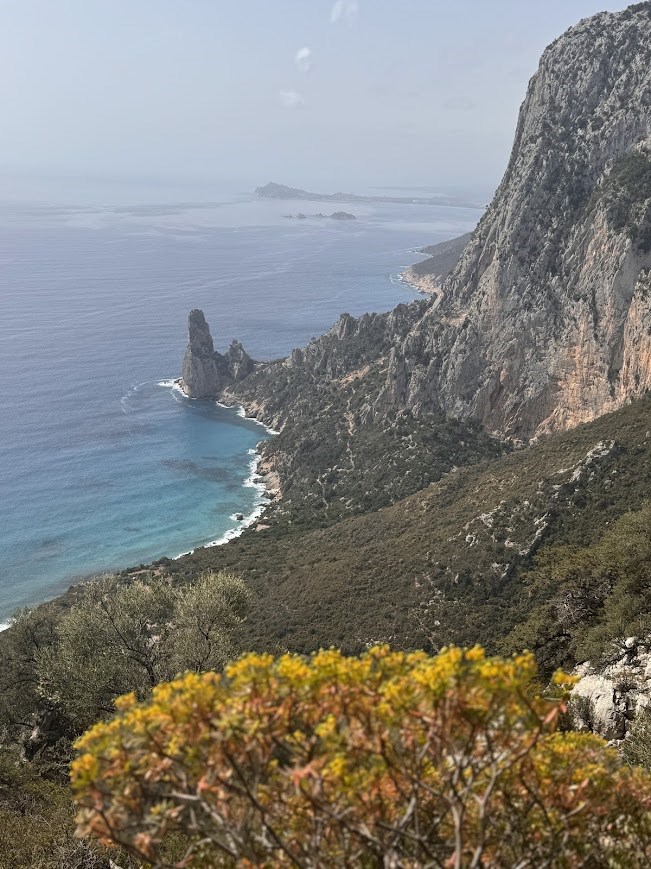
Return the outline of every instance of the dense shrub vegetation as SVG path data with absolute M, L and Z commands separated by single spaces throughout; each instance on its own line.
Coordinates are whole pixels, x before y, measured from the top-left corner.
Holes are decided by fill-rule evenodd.
M 536 559 L 534 568 L 522 577 L 532 601 L 538 601 L 527 620 L 512 632 L 505 645 L 512 648 L 530 648 L 534 650 L 547 670 L 563 663 L 590 660 L 598 665 L 617 658 L 622 651 L 624 638 L 630 635 L 645 636 L 651 633 L 651 508 L 647 507 L 627 514 L 605 529 L 598 541 L 588 546 L 567 545 L 546 547 Z
M 171 833 L 186 840 L 182 866 L 487 866 L 645 866 L 651 859 L 651 774 L 620 766 L 615 752 L 596 736 L 554 732 L 564 701 L 545 698 L 534 689 L 535 667 L 531 654 L 504 660 L 486 658 L 481 649 L 450 648 L 432 659 L 423 653 L 403 654 L 378 646 L 358 658 L 346 658 L 336 651 L 320 652 L 308 660 L 297 656 L 248 655 L 227 667 L 224 675 L 190 675 L 156 688 L 150 701 L 140 705 L 133 694 L 120 699 L 116 719 L 96 726 L 77 743 L 80 755 L 72 765 L 72 784 L 80 807 L 79 829 L 159 866 L 171 865 L 159 853 Z
M 95 721 L 113 711 L 113 699 L 129 690 L 144 698 L 158 682 L 186 670 L 218 669 L 235 653 L 231 634 L 242 618 L 248 604 L 248 593 L 242 581 L 231 574 L 206 571 L 191 585 L 173 585 L 167 577 L 149 576 L 122 580 L 110 575 L 85 584 L 80 590 L 76 604 L 61 614 L 49 607 L 19 613 L 11 630 L 0 636 L 0 652 L 4 664 L 0 677 L 0 726 L 15 734 L 32 728 L 34 714 L 39 716 L 46 743 L 62 735 L 73 736 Z M 38 732 L 29 751 L 39 751 Z
M 13 749 L 0 748 L 0 868 L 5 869 L 144 869 L 142 861 L 134 859 L 120 849 L 108 849 L 97 841 L 78 837 L 75 821 L 75 807 L 69 781 L 69 752 L 49 752 L 47 759 L 43 754 L 26 764 Z M 182 854 L 181 845 L 171 837 L 164 854 L 168 860 Z
M 638 714 L 630 729 L 622 750 L 622 756 L 627 763 L 643 767 L 651 771 L 651 710 L 645 709 Z
M 370 642 L 380 641 L 406 648 L 436 649 L 451 642 L 464 646 L 479 641 L 493 653 L 502 650 L 501 641 L 558 590 L 553 585 L 541 584 L 535 589 L 522 579 L 537 553 L 552 552 L 549 558 L 560 557 L 566 544 L 579 548 L 596 543 L 612 523 L 628 512 L 642 510 L 651 490 L 651 401 L 645 397 L 626 408 L 528 448 L 457 469 L 418 493 L 384 508 L 334 522 L 324 528 L 297 523 L 246 534 L 224 547 L 206 548 L 163 567 L 185 583 L 205 569 L 238 571 L 252 592 L 251 617 L 242 625 L 240 646 L 247 649 L 309 652 L 332 645 L 357 654 Z M 558 649 L 539 649 L 542 663 L 555 662 Z M 534 645 L 535 636 L 529 634 L 521 648 Z M 567 667 L 577 662 L 566 657 Z
M 8 865 L 108 867 L 106 851 L 74 839 L 71 799 L 65 784 L 71 742 L 87 725 L 112 714 L 114 697 L 131 690 L 146 701 L 156 683 L 184 670 L 220 669 L 239 649 L 310 651 L 334 644 L 356 655 L 375 640 L 389 641 L 394 648 L 438 650 L 445 643 L 469 644 L 481 638 L 493 652 L 533 648 L 545 679 L 559 663 L 571 668 L 581 657 L 607 658 L 613 643 L 632 632 L 643 634 L 651 624 L 651 603 L 648 599 L 649 509 L 644 505 L 651 487 L 651 401 L 645 400 L 537 446 L 461 468 L 397 504 L 319 526 L 321 520 L 249 533 L 225 547 L 201 550 L 186 558 L 76 589 L 63 599 L 20 615 L 10 630 L 0 634 L 0 721 L 5 747 L 0 753 L 5 786 L 0 789 L 0 818 L 13 835 L 0 858 Z M 646 765 L 649 741 L 641 721 L 626 744 L 626 758 Z M 177 840 L 167 845 L 176 860 L 188 843 Z M 252 599 L 233 575 L 240 572 Z M 126 856 L 115 861 L 129 867 Z
M 205 572 L 191 585 L 173 585 L 168 578 L 146 574 L 126 581 L 108 576 L 78 588 L 74 604 L 64 611 L 51 604 L 18 614 L 11 629 L 0 636 L 0 867 L 32 867 L 36 869 L 109 869 L 109 857 L 105 849 L 79 840 L 74 831 L 74 815 L 68 777 L 72 740 L 92 723 L 113 713 L 115 697 L 132 690 L 141 698 L 148 697 L 157 682 L 188 670 L 219 669 L 237 652 L 232 639 L 233 628 L 242 620 L 248 604 L 248 593 L 241 580 L 230 574 Z M 134 866 L 125 854 L 115 859 L 123 869 Z

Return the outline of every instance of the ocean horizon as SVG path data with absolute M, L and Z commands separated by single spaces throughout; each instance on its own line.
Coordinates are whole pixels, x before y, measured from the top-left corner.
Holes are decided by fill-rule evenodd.
M 0 558 L 0 625 L 18 608 L 47 600 L 83 577 L 145 563 L 230 539 L 258 516 L 265 503 L 263 488 L 255 478 L 256 445 L 270 433 L 234 408 L 189 400 L 173 387 L 186 345 L 187 314 L 192 307 L 203 308 L 218 350 L 237 337 L 255 359 L 281 358 L 329 328 L 342 312 L 384 311 L 418 296 L 416 290 L 396 279 L 402 268 L 422 258 L 417 249 L 473 229 L 481 213 L 477 209 L 393 204 L 351 204 L 356 221 L 287 220 L 286 213 L 325 211 L 324 203 L 263 201 L 249 194 L 233 194 L 205 202 L 162 202 L 131 205 L 0 203 L 1 262 L 4 278 L 0 293 L 0 358 L 7 385 L 0 422 L 0 525 L 3 529 Z

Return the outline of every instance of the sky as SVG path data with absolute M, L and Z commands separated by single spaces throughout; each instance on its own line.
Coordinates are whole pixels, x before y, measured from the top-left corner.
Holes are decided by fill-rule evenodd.
M 622 9 L 630 4 L 607 0 L 313 0 L 0 0 L 0 183 L 13 191 L 20 179 L 69 178 L 82 185 L 101 179 L 233 189 L 274 181 L 323 191 L 364 190 L 371 186 L 430 186 L 437 189 L 494 188 L 506 167 L 520 104 L 544 47 L 579 19 L 600 11 Z

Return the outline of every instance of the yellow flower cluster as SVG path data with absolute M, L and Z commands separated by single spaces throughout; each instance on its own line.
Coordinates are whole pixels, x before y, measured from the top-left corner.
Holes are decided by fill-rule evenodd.
M 563 697 L 547 698 L 535 690 L 536 663 L 529 652 L 506 660 L 487 656 L 481 648 L 447 648 L 434 657 L 377 646 L 358 657 L 347 657 L 332 648 L 307 657 L 247 654 L 227 667 L 223 675 L 190 673 L 156 688 L 150 701 L 140 704 L 132 694 L 118 700 L 114 719 L 96 725 L 79 740 L 71 777 L 79 808 L 79 832 L 115 842 L 150 860 L 171 833 L 185 836 L 191 847 L 187 865 L 214 865 L 215 854 L 256 865 L 308 864 L 311 847 L 322 863 L 356 865 L 380 849 L 398 849 L 401 865 L 417 865 L 429 854 L 444 864 L 460 846 L 468 855 L 483 847 L 487 864 L 499 856 L 506 840 L 529 841 L 543 864 L 548 845 L 563 828 L 566 841 L 584 849 L 590 804 L 603 821 L 607 794 L 619 788 L 636 808 L 629 829 L 646 830 L 642 805 L 651 795 L 651 781 L 635 778 L 638 797 L 630 798 L 631 783 L 611 752 L 594 736 L 555 733 L 556 720 L 565 707 Z M 564 686 L 569 679 L 558 673 L 554 683 Z M 487 806 L 491 816 L 490 834 L 484 820 Z

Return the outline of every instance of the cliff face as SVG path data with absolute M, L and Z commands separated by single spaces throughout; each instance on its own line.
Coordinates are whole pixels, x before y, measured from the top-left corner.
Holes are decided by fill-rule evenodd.
M 216 395 L 219 390 L 219 378 L 213 342 L 209 327 L 201 310 L 193 309 L 190 313 L 188 319 L 188 344 L 183 361 L 181 384 L 183 389 L 189 397 L 200 398 L 208 398 Z
M 525 437 L 570 427 L 621 406 L 630 397 L 651 387 L 651 22 L 651 3 L 643 3 L 617 14 L 601 14 L 579 23 L 545 51 L 521 110 L 512 155 L 505 177 L 460 261 L 443 286 L 443 297 L 435 301 L 395 352 L 378 408 L 407 406 L 417 414 L 438 407 L 457 416 L 479 419 L 491 430 Z

